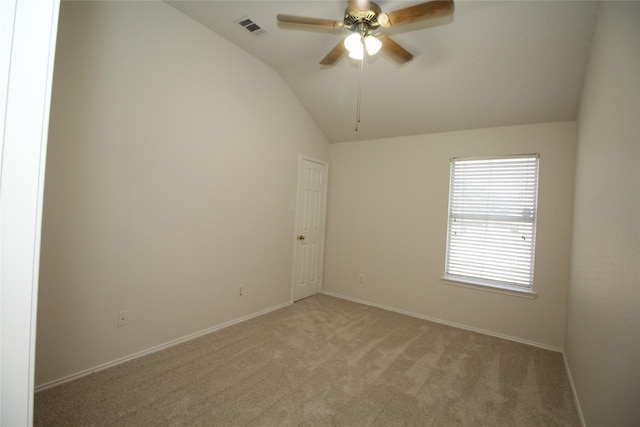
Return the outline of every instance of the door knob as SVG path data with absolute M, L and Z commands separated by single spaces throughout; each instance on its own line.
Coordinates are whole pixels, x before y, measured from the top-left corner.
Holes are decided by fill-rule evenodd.
M 303 235 L 298 235 L 297 239 L 301 241 L 305 239 L 305 236 Z

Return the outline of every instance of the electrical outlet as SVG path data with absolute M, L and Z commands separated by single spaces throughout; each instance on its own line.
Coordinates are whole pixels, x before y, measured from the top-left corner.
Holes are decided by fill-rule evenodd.
M 117 325 L 118 327 L 128 325 L 129 315 L 127 310 L 122 311 L 118 312 Z
M 239 285 L 238 296 L 239 297 L 243 296 L 243 285 Z
M 358 283 L 362 284 L 363 282 L 364 284 L 364 273 L 359 273 L 358 279 Z

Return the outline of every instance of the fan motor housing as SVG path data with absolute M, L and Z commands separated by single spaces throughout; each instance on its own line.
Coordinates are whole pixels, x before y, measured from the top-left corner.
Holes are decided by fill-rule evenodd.
M 354 27 L 358 24 L 363 23 L 367 24 L 369 27 L 373 26 L 377 26 L 377 17 L 381 12 L 381 8 L 377 4 L 373 2 L 369 2 L 369 10 L 362 10 L 352 7 L 346 7 L 344 21 L 345 26 Z

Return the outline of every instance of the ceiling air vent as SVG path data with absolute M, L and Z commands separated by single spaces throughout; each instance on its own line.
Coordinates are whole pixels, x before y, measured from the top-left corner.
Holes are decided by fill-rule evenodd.
M 254 20 L 248 17 L 244 17 L 236 21 L 236 23 L 245 29 L 249 33 L 255 37 L 259 37 L 267 33 L 265 30 L 257 24 L 256 24 Z

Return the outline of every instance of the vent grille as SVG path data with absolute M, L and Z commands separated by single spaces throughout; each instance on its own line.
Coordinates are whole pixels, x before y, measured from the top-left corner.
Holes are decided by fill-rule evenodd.
M 253 36 L 256 37 L 262 36 L 266 34 L 266 31 L 255 22 L 252 18 L 248 17 L 244 17 L 234 22 L 242 27 L 242 28 Z
M 377 18 L 377 14 L 373 11 L 359 11 L 354 13 L 346 13 L 344 20 L 345 24 L 349 25 L 353 25 L 361 22 L 365 22 L 371 25 L 376 18 Z
M 358 22 L 359 19 L 357 17 L 346 14 L 344 21 L 346 25 L 352 25 Z

